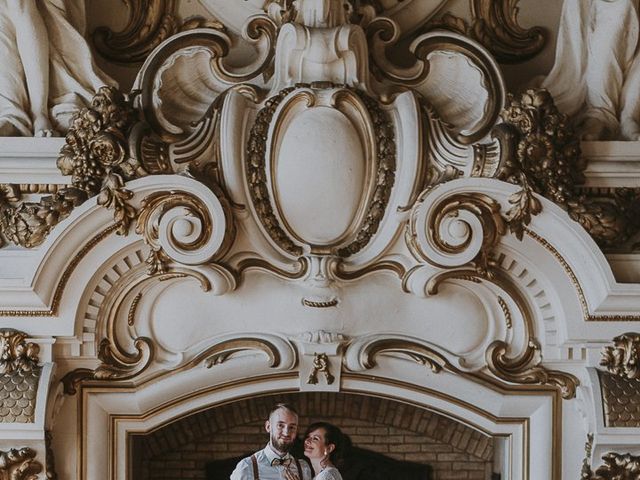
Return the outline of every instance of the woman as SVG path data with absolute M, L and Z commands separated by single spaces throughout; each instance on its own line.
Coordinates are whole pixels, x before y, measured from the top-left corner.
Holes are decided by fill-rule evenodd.
M 306 433 L 304 443 L 304 454 L 310 461 L 316 475 L 313 480 L 342 480 L 342 476 L 336 467 L 339 463 L 342 457 L 344 445 L 344 436 L 338 427 L 326 422 L 316 422 L 309 426 Z

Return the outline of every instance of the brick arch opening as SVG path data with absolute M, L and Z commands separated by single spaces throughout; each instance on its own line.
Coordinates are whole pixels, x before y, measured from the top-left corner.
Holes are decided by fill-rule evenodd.
M 434 480 L 487 480 L 492 478 L 494 443 L 492 437 L 440 414 L 397 401 L 350 393 L 313 392 L 262 396 L 237 401 L 205 410 L 175 421 L 145 435 L 136 434 L 131 436 L 133 478 L 144 480 L 175 479 L 206 479 L 206 463 L 236 457 L 263 448 L 268 440 L 263 423 L 274 403 L 287 402 L 292 404 L 300 411 L 300 430 L 316 420 L 325 420 L 336 424 L 350 437 L 354 446 L 382 454 L 396 460 L 431 465 Z

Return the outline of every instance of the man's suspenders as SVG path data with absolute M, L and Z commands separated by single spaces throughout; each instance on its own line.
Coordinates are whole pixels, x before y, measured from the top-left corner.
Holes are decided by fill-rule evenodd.
M 257 459 L 255 455 L 255 454 L 251 456 L 253 471 L 254 480 L 259 480 L 259 476 Z M 304 480 L 303 472 L 300 464 L 299 459 L 295 458 L 295 460 L 298 472 L 301 478 L 301 480 Z
M 251 456 L 253 468 L 253 472 L 254 480 L 259 480 L 258 465 L 256 455 L 255 457 L 255 454 Z

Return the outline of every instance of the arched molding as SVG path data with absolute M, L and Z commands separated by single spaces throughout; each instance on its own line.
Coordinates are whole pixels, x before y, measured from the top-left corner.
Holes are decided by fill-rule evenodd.
M 558 416 L 556 392 L 546 389 L 503 389 L 475 383 L 461 376 L 429 373 L 423 366 L 386 355 L 376 369 L 365 374 L 343 374 L 341 392 L 399 400 L 449 417 L 483 433 L 503 438 L 511 446 L 509 462 L 517 479 L 550 478 L 559 480 L 560 457 L 552 452 L 560 438 L 556 437 Z M 206 371 L 201 365 L 135 388 L 127 387 L 105 390 L 101 387 L 83 386 L 81 396 L 84 437 L 79 478 L 92 478 L 100 471 L 111 468 L 111 479 L 125 478 L 127 466 L 125 460 L 129 433 L 151 431 L 168 423 L 215 406 L 224 405 L 244 398 L 298 391 L 298 376 L 295 371 L 266 375 L 264 362 L 253 354 L 230 360 L 224 369 Z M 101 444 L 114 445 L 107 460 L 102 454 Z M 249 367 L 253 375 L 243 374 Z M 528 458 L 540 458 L 535 462 L 529 462 Z M 127 410 L 126 416 L 118 413 Z

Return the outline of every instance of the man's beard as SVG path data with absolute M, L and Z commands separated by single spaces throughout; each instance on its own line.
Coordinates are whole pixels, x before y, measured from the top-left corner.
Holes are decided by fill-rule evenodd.
M 277 450 L 283 453 L 288 453 L 292 448 L 294 443 L 294 439 L 289 440 L 282 440 L 278 439 L 275 435 L 271 435 L 271 445 Z

